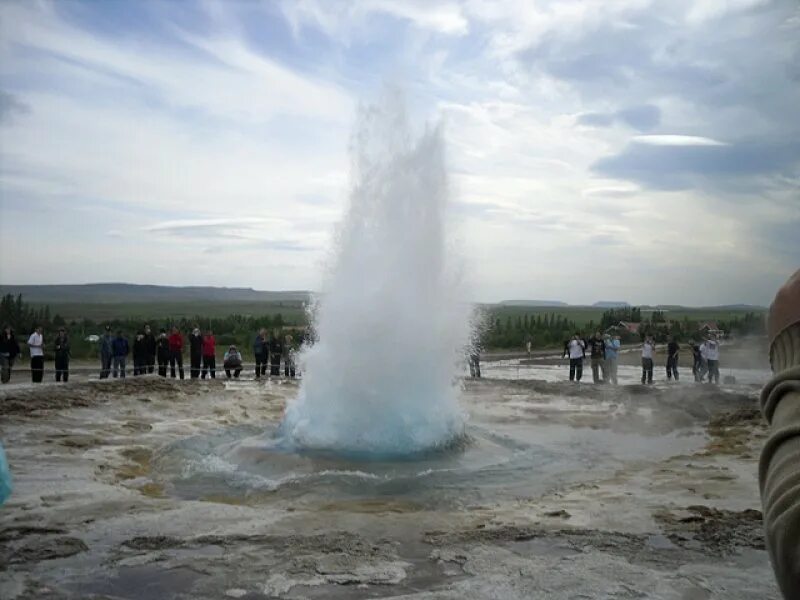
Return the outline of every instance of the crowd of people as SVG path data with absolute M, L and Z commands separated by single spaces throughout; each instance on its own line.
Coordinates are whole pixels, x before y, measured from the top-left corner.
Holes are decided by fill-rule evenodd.
M 563 356 L 569 358 L 569 381 L 580 381 L 583 373 L 583 364 L 588 350 L 594 383 L 607 383 L 617 384 L 618 360 L 621 343 L 620 336 L 602 335 L 598 330 L 590 339 L 583 338 L 580 333 L 575 333 L 570 340 L 565 342 Z M 696 382 L 703 382 L 708 376 L 708 383 L 719 384 L 719 367 L 720 345 L 715 335 L 710 335 L 702 344 L 692 343 L 690 347 L 693 359 L 692 372 Z M 641 382 L 644 386 L 653 384 L 654 360 L 656 345 L 653 336 L 646 336 L 641 345 L 641 357 L 642 371 Z M 667 346 L 666 371 L 667 381 L 679 380 L 679 362 L 680 346 L 674 337 L 669 337 Z
M 120 329 L 113 334 L 111 326 L 106 326 L 104 335 L 98 340 L 98 351 L 100 362 L 99 379 L 126 378 L 128 357 L 132 357 L 132 375 L 137 376 L 156 373 L 160 376 L 184 379 L 184 337 L 177 327 L 172 327 L 169 333 L 162 328 L 156 336 L 148 324 L 135 334 L 132 345 Z M 254 337 L 255 379 L 268 376 L 280 376 L 282 362 L 284 377 L 295 378 L 297 374 L 296 359 L 298 348 L 292 335 L 283 335 L 279 329 L 270 334 L 263 328 Z M 195 326 L 188 336 L 190 378 L 216 379 L 216 339 L 211 329 L 203 333 Z M 0 380 L 5 383 L 9 382 L 14 361 L 22 353 L 12 327 L 5 327 L 0 338 Z M 70 345 L 66 330 L 61 327 L 53 342 L 55 381 L 68 383 L 70 370 Z M 35 383 L 43 382 L 44 372 L 45 338 L 41 327 L 36 327 L 27 340 L 30 357 L 31 380 Z M 238 378 L 244 369 L 242 354 L 235 345 L 230 345 L 223 355 L 223 369 L 227 378 Z

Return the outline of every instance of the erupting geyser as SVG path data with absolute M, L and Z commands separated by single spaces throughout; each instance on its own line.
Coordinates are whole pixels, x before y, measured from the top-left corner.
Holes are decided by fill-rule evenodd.
M 463 433 L 463 416 L 459 406 L 456 373 L 470 336 L 469 309 L 447 264 L 444 225 L 448 194 L 441 128 L 428 129 L 417 139 L 412 135 L 402 101 L 393 96 L 387 102 L 360 111 L 353 142 L 350 204 L 339 234 L 337 251 L 316 312 L 315 323 L 318 342 L 306 351 L 304 377 L 297 399 L 288 406 L 282 428 L 287 440 L 296 447 L 381 455 L 411 454 L 445 445 Z

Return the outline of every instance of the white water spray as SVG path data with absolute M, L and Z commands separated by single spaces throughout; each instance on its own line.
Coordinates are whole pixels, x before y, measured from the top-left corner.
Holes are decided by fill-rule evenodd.
M 298 447 L 380 455 L 412 454 L 446 444 L 463 433 L 463 416 L 458 403 L 456 372 L 469 338 L 469 310 L 447 264 L 444 224 L 448 193 L 441 129 L 436 127 L 413 139 L 402 101 L 393 96 L 379 106 L 361 109 L 353 141 L 350 205 L 339 235 L 336 259 L 317 308 L 315 327 L 319 341 L 304 354 L 305 373 L 297 399 L 288 405 L 282 429 L 290 442 Z

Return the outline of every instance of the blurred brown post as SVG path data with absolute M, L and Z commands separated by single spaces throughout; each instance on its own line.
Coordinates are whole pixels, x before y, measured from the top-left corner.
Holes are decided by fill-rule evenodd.
M 793 600 L 800 599 L 800 270 L 798 270 L 778 292 L 770 308 L 768 324 L 770 343 L 770 362 L 774 376 L 761 393 L 761 405 L 764 416 L 771 426 L 770 436 L 762 452 L 759 467 L 759 478 L 767 546 L 778 583 L 785 598 Z

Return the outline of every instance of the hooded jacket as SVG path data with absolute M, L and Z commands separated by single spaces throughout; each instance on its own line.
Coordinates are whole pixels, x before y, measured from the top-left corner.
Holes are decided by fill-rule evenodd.
M 129 352 L 129 347 L 128 340 L 123 337 L 115 337 L 112 342 L 113 356 L 116 357 L 125 357 Z
M 3 332 L 0 332 L 0 353 L 9 355 L 9 358 L 12 362 L 20 353 L 20 348 L 15 336 L 12 334 L 10 338 L 6 337 L 4 330 Z
M 70 358 L 70 345 L 68 337 L 65 334 L 63 337 L 57 336 L 54 343 L 54 348 L 55 358 L 60 359 L 66 359 Z
M 203 338 L 201 334 L 193 332 L 189 337 L 190 349 L 190 357 L 198 359 L 202 356 Z

